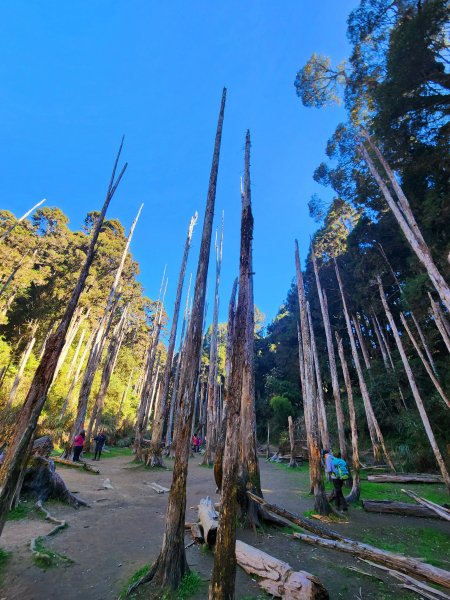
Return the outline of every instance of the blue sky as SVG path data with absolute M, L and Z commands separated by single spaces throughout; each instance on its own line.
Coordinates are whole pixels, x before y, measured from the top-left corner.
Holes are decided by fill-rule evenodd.
M 342 108 L 316 110 L 303 108 L 293 86 L 296 72 L 313 52 L 329 55 L 337 61 L 349 54 L 345 34 L 347 14 L 359 3 L 354 0 L 210 1 L 101 0 L 78 2 L 8 0 L 1 5 L 0 117 L 2 124 L 0 206 L 19 215 L 45 196 L 48 206 L 58 206 L 69 215 L 71 228 L 79 229 L 87 212 L 101 207 L 113 160 L 122 132 L 127 135 L 123 155 L 130 165 L 109 210 L 109 217 L 120 218 L 128 230 L 141 201 L 145 206 L 132 243 L 132 253 L 142 266 L 140 278 L 149 297 L 157 297 L 163 268 L 166 262 L 169 280 L 166 305 L 171 314 L 182 251 L 190 216 L 198 209 L 201 219 L 195 230 L 188 271 L 195 273 L 215 130 L 222 87 L 228 88 L 216 206 L 217 226 L 225 210 L 224 253 L 221 284 L 221 320 L 225 320 L 229 295 L 238 266 L 240 205 L 239 180 L 242 174 L 244 135 L 249 127 L 252 139 L 252 195 L 255 220 L 254 245 L 255 301 L 270 321 L 285 297 L 294 273 L 294 237 L 298 237 L 303 258 L 316 223 L 309 218 L 307 204 L 313 192 L 329 198 L 329 194 L 312 180 L 313 169 L 324 159 L 324 148 L 337 123 L 345 117 Z M 214 262 L 210 262 L 209 295 L 211 304 L 213 294 Z

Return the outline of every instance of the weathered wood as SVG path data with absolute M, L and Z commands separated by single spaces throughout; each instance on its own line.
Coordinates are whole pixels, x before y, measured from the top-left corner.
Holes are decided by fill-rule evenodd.
M 311 545 L 337 550 L 379 563 L 389 567 L 412 575 L 421 577 L 426 580 L 448 588 L 450 588 L 450 572 L 440 568 L 432 566 L 417 559 L 387 551 L 381 550 L 373 546 L 366 544 L 344 537 L 341 541 L 324 539 L 317 536 L 307 535 L 293 532 L 292 536 L 305 542 Z
M 236 544 L 236 561 L 249 574 L 258 576 L 258 585 L 272 596 L 276 598 L 282 598 L 286 600 L 328 600 L 329 596 L 327 591 L 316 577 L 305 571 L 295 571 L 289 564 L 237 539 Z
M 35 373 L 27 395 L 18 418 L 14 432 L 9 442 L 8 449 L 0 471 L 0 535 L 3 530 L 4 524 L 29 454 L 37 425 L 56 367 L 58 359 L 64 346 L 66 335 L 90 270 L 95 254 L 98 237 L 103 224 L 106 211 L 128 164 L 126 163 L 115 180 L 116 170 L 123 143 L 123 139 L 117 156 L 103 206 L 94 226 L 88 251 L 78 279 L 60 324 L 57 330 L 48 341 L 44 355 Z
M 450 493 L 450 476 L 448 472 L 433 431 L 418 388 L 416 382 L 414 375 L 405 352 L 403 344 L 399 334 L 392 314 L 387 303 L 380 276 L 378 276 L 377 281 L 381 300 L 394 336 L 414 398 L 425 430 L 442 476 Z
M 400 473 L 391 474 L 386 472 L 386 474 L 370 475 L 367 477 L 368 481 L 376 483 L 417 483 L 440 484 L 444 483 L 443 477 L 433 474 Z
M 52 457 L 52 459 L 55 463 L 64 465 L 68 467 L 81 469 L 92 472 L 98 474 L 100 473 L 100 470 L 89 463 L 83 461 L 75 462 L 71 460 L 65 459 L 61 457 Z
M 335 259 L 335 270 L 341 297 L 346 325 L 351 347 L 352 355 L 357 373 L 359 385 L 363 401 L 374 457 L 376 462 L 380 462 L 381 456 L 380 445 L 382 449 L 384 456 L 392 471 L 396 470 L 386 447 L 383 436 L 373 409 L 369 393 L 360 362 L 358 353 L 352 328 L 343 285 L 337 262 Z
M 3 242 L 10 234 L 16 227 L 18 225 L 31 214 L 40 206 L 47 200 L 44 198 L 25 213 L 18 219 L 16 219 L 11 227 L 9 227 L 7 231 L 3 233 L 0 237 L 0 242 Z
M 289 467 L 293 468 L 297 467 L 297 463 L 295 459 L 294 450 L 295 441 L 294 438 L 294 427 L 293 423 L 292 416 L 288 416 L 288 427 L 290 444 L 291 452 L 290 458 Z
M 430 301 L 431 307 L 431 311 L 434 318 L 435 325 L 436 325 L 444 341 L 448 351 L 450 354 L 450 334 L 448 322 L 446 321 L 445 317 L 442 313 L 439 303 L 434 300 L 430 293 L 428 294 Z
M 12 386 L 8 396 L 7 406 L 11 406 L 16 396 L 20 383 L 22 379 L 25 368 L 31 353 L 36 341 L 36 337 L 35 336 L 38 324 L 36 320 L 32 328 L 31 336 L 20 359 L 18 370 Z
M 193 523 L 191 524 L 190 525 L 190 531 L 193 538 L 195 542 L 202 543 L 204 542 L 204 539 L 202 531 L 199 524 L 197 523 Z
M 406 490 L 402 489 L 402 492 L 413 498 L 416 502 L 432 511 L 436 514 L 442 519 L 450 522 L 450 510 L 433 502 L 427 500 L 419 496 L 410 490 Z
M 364 510 L 368 512 L 392 514 L 396 514 L 406 516 L 429 518 L 441 518 L 430 509 L 423 506 L 418 506 L 414 504 L 410 504 L 401 502 L 396 502 L 388 500 L 372 501 L 363 501 L 362 502 Z
M 360 474 L 359 476 L 360 463 L 358 441 L 358 433 L 352 387 L 350 375 L 346 359 L 344 353 L 342 340 L 337 331 L 335 331 L 341 365 L 344 377 L 345 384 L 347 392 L 351 430 L 352 448 L 352 459 L 353 475 L 352 488 L 350 493 L 346 499 L 349 502 L 355 502 L 359 500 L 360 494 Z
M 159 494 L 162 494 L 166 493 L 170 491 L 170 489 L 160 485 L 156 483 L 149 483 L 149 486 L 153 488 L 152 489 Z
M 182 294 L 188 257 L 194 228 L 198 218 L 198 214 L 196 211 L 190 221 L 187 236 L 185 242 L 183 256 L 180 269 L 170 334 L 163 377 L 163 384 L 162 391 L 157 412 L 153 421 L 152 434 L 152 444 L 149 455 L 148 464 L 151 467 L 163 466 L 161 447 L 163 435 L 164 424 L 167 419 L 168 407 L 169 386 L 175 347 Z
M 219 514 L 215 509 L 212 501 L 208 496 L 200 500 L 200 504 L 198 506 L 198 517 L 200 525 L 202 529 L 204 541 L 210 546 L 213 546 L 216 541 L 218 525 L 219 525 Z

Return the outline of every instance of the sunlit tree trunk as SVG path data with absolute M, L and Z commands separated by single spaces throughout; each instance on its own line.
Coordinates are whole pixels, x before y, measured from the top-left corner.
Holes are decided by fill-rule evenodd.
M 13 225 L 5 232 L 0 236 L 0 242 L 3 242 L 10 234 L 16 227 L 18 225 L 31 214 L 40 206 L 44 203 L 46 199 L 43 199 L 35 205 L 23 215 L 13 223 Z
M 66 376 L 66 382 L 70 381 L 76 367 L 78 359 L 86 332 L 86 328 L 85 330 L 84 328 L 80 335 L 76 349 L 72 358 L 72 360 Z
M 351 491 L 347 498 L 347 501 L 352 502 L 358 501 L 360 496 L 360 477 L 359 473 L 360 467 L 360 463 L 358 443 L 358 434 L 355 409 L 354 405 L 352 388 L 350 375 L 343 348 L 342 340 L 337 332 L 335 332 L 340 360 L 347 393 L 351 431 L 352 449 L 353 483 Z
M 118 410 L 115 420 L 115 424 L 114 429 L 116 433 L 119 426 L 119 425 L 123 407 L 127 399 L 129 390 L 131 385 L 131 383 L 135 369 L 134 367 L 133 367 L 130 373 L 126 388 L 124 390 L 121 399 Z
M 91 348 L 93 342 L 95 338 L 95 331 L 90 336 L 87 342 L 77 366 L 76 370 L 71 383 L 66 397 L 63 404 L 61 411 L 60 418 L 63 418 L 70 403 L 73 392 L 75 387 L 79 380 L 81 373 L 82 368 L 85 363 L 87 355 Z
M 126 164 L 115 181 L 115 176 L 117 165 L 122 147 L 122 143 L 116 160 L 104 204 L 94 227 L 86 258 L 76 284 L 61 322 L 55 334 L 51 336 L 43 357 L 35 373 L 34 377 L 18 418 L 13 434 L 9 440 L 8 449 L 0 471 L 0 535 L 3 529 L 4 524 L 14 496 L 18 493 L 17 486 L 31 450 L 34 435 L 38 420 L 45 402 L 58 360 L 64 346 L 66 335 L 83 289 L 94 257 L 99 233 L 109 204 L 126 168 Z
M 404 349 L 402 341 L 399 334 L 392 314 L 387 303 L 384 291 L 380 277 L 378 275 L 377 279 L 379 290 L 381 300 L 398 348 L 410 385 L 415 401 L 431 446 L 443 478 L 450 493 L 450 478 L 435 438 L 424 406 L 411 368 Z
M 25 370 L 26 365 L 30 356 L 36 341 L 35 335 L 37 330 L 38 324 L 39 323 L 35 322 L 32 328 L 31 332 L 31 336 L 28 342 L 22 355 L 19 363 L 18 370 L 11 389 L 8 396 L 7 406 L 11 406 L 16 398 L 17 392 Z

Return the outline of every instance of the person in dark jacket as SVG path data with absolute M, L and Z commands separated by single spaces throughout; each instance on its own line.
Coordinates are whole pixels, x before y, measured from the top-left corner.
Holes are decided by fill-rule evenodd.
M 86 431 L 82 430 L 79 435 L 74 438 L 73 449 L 73 461 L 75 462 L 79 462 L 80 460 L 80 456 L 84 446 L 85 438 L 85 432 Z
M 105 444 L 106 440 L 106 437 L 103 430 L 102 430 L 94 437 L 94 441 L 96 442 L 94 458 L 92 459 L 99 461 L 100 459 L 101 453 Z

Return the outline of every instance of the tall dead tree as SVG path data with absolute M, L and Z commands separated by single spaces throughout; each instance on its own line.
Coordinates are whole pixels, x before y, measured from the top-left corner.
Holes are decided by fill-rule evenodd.
M 84 311 L 82 307 L 77 307 L 70 325 L 69 329 L 67 333 L 66 340 L 65 344 L 58 361 L 53 379 L 52 384 L 53 385 L 65 360 L 69 350 L 75 338 L 80 327 L 85 319 L 89 315 L 90 309 Z
M 354 326 L 357 336 L 359 344 L 363 357 L 365 365 L 367 370 L 370 370 L 371 366 L 370 360 L 366 345 L 360 325 L 359 316 L 352 314 L 351 319 Z
M 450 493 L 450 478 L 438 446 L 422 400 L 410 365 L 400 336 L 397 329 L 395 321 L 387 303 L 382 283 L 378 275 L 377 280 L 381 300 L 401 357 L 414 398 L 428 438 L 446 486 Z
M 172 366 L 175 347 L 180 308 L 181 300 L 188 256 L 194 228 L 198 218 L 198 212 L 191 218 L 185 243 L 177 288 L 174 310 L 165 366 L 163 377 L 163 388 L 158 408 L 158 412 L 155 416 L 153 423 L 151 443 L 149 453 L 149 460 L 148 464 L 152 467 L 163 466 L 161 451 L 161 446 L 163 435 L 164 424 L 167 416 L 167 402 L 169 394 L 170 376 L 172 370 Z
M 200 251 L 195 287 L 193 306 L 186 339 L 185 361 L 180 384 L 180 416 L 177 423 L 176 438 L 177 442 L 172 484 L 168 499 L 162 548 L 158 557 L 145 580 L 154 579 L 161 587 L 177 588 L 183 577 L 189 570 L 186 558 L 184 540 L 186 501 L 186 486 L 190 448 L 190 435 L 199 357 L 201 351 L 202 329 L 210 251 L 220 149 L 226 94 L 226 89 L 223 89 L 222 99 L 215 141 Z
M 91 348 L 93 342 L 95 338 L 95 331 L 90 336 L 87 342 L 77 366 L 66 396 L 61 410 L 60 418 L 63 418 L 70 403 L 74 389 L 80 378 L 82 368 L 85 363 L 86 359 Z
M 96 334 L 86 368 L 81 387 L 78 401 L 77 412 L 70 436 L 69 441 L 70 446 L 66 447 L 66 456 L 70 455 L 72 441 L 76 435 L 80 432 L 83 427 L 95 374 L 101 359 L 102 353 L 106 339 L 105 334 L 105 329 L 117 292 L 134 230 L 144 205 L 141 205 L 135 218 L 131 226 L 114 278 L 100 324 Z
M 314 510 L 322 515 L 327 515 L 332 511 L 328 502 L 323 483 L 321 468 L 321 457 L 318 432 L 317 402 L 316 395 L 313 358 L 311 344 L 311 335 L 307 313 L 307 307 L 299 254 L 298 241 L 295 239 L 295 259 L 300 318 L 301 335 L 303 355 L 305 387 L 304 407 L 308 449 L 311 485 L 315 499 Z
M 40 206 L 47 200 L 43 199 L 35 205 L 23 215 L 18 219 L 14 221 L 13 225 L 9 227 L 7 231 L 3 233 L 0 237 L 0 242 L 3 242 L 19 224 L 31 214 Z
M 222 230 L 219 245 L 217 242 L 217 233 L 216 236 L 215 248 L 216 260 L 216 272 L 213 317 L 211 328 L 210 347 L 208 379 L 208 398 L 207 421 L 207 434 L 206 445 L 203 464 L 210 465 L 213 459 L 212 452 L 216 445 L 216 433 L 217 393 L 217 364 L 218 342 L 218 326 L 219 304 L 219 287 L 222 258 L 223 236 L 223 215 L 222 217 Z
M 359 144 L 358 148 L 370 171 L 377 183 L 387 203 L 412 249 L 426 270 L 443 303 L 450 313 L 450 288 L 435 264 L 428 246 L 422 234 L 413 214 L 408 200 L 386 160 L 368 134 L 364 132 L 364 136 L 383 169 L 394 192 L 397 197 L 396 201 L 384 179 L 363 143 Z
M 360 474 L 359 476 L 360 465 L 358 441 L 358 434 L 352 387 L 350 375 L 344 353 L 342 340 L 337 332 L 335 332 L 339 355 L 347 393 L 351 429 L 352 451 L 352 456 L 353 478 L 351 491 L 347 498 L 347 501 L 352 502 L 358 501 L 360 496 Z
M 76 349 L 72 358 L 66 377 L 66 382 L 70 381 L 76 367 L 79 355 L 84 339 L 86 333 L 86 329 L 83 329 L 79 338 Z
M 223 465 L 221 508 L 212 575 L 209 590 L 209 600 L 233 600 L 235 596 L 235 582 L 236 564 L 235 553 L 237 504 L 238 496 L 238 474 L 239 448 L 242 443 L 242 430 L 248 423 L 244 421 L 242 412 L 244 400 L 248 402 L 251 386 L 250 379 L 254 378 L 253 350 L 254 328 L 254 312 L 252 286 L 252 254 L 253 220 L 251 204 L 249 172 L 250 136 L 247 131 L 245 149 L 244 191 L 242 198 L 240 257 L 238 303 L 236 313 L 232 356 L 231 360 L 230 379 L 227 389 L 227 401 L 228 413 Z M 248 418 L 251 413 L 247 410 Z
M 307 301 L 307 307 L 308 321 L 311 339 L 311 349 L 314 363 L 314 367 L 316 378 L 317 400 L 317 412 L 321 446 L 323 448 L 329 449 L 331 446 L 328 428 L 327 418 L 324 398 L 322 377 L 321 374 L 319 360 L 316 344 L 309 303 Z
M 0 471 L 0 534 L 2 533 L 5 521 L 13 499 L 17 492 L 17 485 L 20 480 L 30 453 L 38 420 L 45 402 L 59 356 L 64 346 L 66 334 L 84 286 L 95 255 L 97 241 L 107 208 L 128 165 L 126 163 L 116 179 L 115 175 L 123 143 L 123 139 L 113 169 L 104 204 L 93 229 L 90 245 L 76 285 L 57 331 L 49 340 L 43 357 L 35 373 L 34 377 L 18 418 L 15 428 L 8 445 L 8 449 Z
M 120 402 L 117 414 L 115 418 L 115 422 L 114 429 L 116 433 L 119 426 L 119 424 L 123 406 L 127 398 L 133 376 L 135 369 L 135 367 L 133 367 L 130 373 L 129 380 L 128 378 L 127 384 L 123 392 Z
M 314 248 L 311 244 L 311 256 L 313 264 L 323 323 L 325 331 L 328 357 L 329 362 L 333 395 L 336 411 L 337 424 L 340 453 L 345 460 L 347 456 L 347 447 L 345 439 L 345 421 L 340 396 L 339 383 L 337 373 L 335 353 L 334 349 L 326 295 L 321 285 L 316 257 Z
M 380 462 L 381 456 L 380 445 L 387 463 L 394 472 L 395 468 L 385 444 L 383 436 L 373 409 L 367 386 L 364 377 L 358 353 L 348 310 L 343 286 L 338 266 L 335 259 L 335 270 L 340 292 L 347 329 L 351 347 L 352 355 L 358 377 L 359 386 L 361 391 L 370 436 L 373 450 L 374 457 L 376 462 Z
M 35 322 L 32 327 L 31 331 L 31 335 L 28 342 L 22 355 L 18 366 L 18 370 L 12 386 L 8 396 L 7 406 L 11 406 L 15 400 L 17 392 L 25 370 L 25 368 L 36 341 L 35 335 L 38 327 L 38 322 Z
M 450 328 L 440 308 L 439 303 L 434 300 L 430 293 L 428 294 L 430 300 L 431 308 L 431 312 L 433 316 L 436 325 L 444 341 L 448 351 L 450 354 Z

